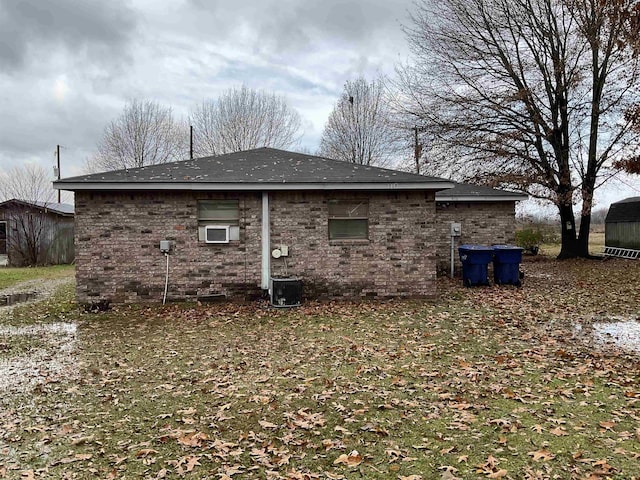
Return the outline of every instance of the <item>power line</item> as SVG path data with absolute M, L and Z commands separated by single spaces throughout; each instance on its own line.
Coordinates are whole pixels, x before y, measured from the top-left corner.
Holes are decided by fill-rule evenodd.
M 620 178 L 615 179 L 618 181 L 619 181 L 625 185 L 630 188 L 634 191 L 640 193 L 640 189 L 637 188 L 631 184 Z

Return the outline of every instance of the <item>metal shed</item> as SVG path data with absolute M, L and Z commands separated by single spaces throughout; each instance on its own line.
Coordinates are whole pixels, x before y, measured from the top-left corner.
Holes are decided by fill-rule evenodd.
M 635 250 L 640 251 L 640 197 L 632 197 L 612 204 L 607 214 L 605 228 L 605 244 L 607 250 L 618 249 Z

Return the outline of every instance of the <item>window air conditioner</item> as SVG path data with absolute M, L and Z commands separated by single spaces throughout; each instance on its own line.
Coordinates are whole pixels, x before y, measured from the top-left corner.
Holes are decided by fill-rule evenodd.
M 209 225 L 205 227 L 205 243 L 229 243 L 229 225 Z

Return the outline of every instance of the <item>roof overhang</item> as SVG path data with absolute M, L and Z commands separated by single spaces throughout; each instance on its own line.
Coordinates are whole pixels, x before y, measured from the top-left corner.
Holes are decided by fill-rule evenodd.
M 454 187 L 454 183 L 445 181 L 431 182 L 399 183 L 288 183 L 215 183 L 193 182 L 147 182 L 141 183 L 107 182 L 92 183 L 86 182 L 66 182 L 63 180 L 54 182 L 53 187 L 59 190 L 82 191 L 156 191 L 161 190 L 176 191 L 180 190 L 187 191 L 287 191 L 340 190 L 347 191 L 354 190 L 361 191 L 365 190 L 384 191 L 413 191 L 426 190 L 437 191 L 449 189 Z
M 526 200 L 528 196 L 519 194 L 495 196 L 447 196 L 446 193 L 443 195 L 436 195 L 436 202 L 501 202 L 522 201 Z
M 21 207 L 40 210 L 46 213 L 52 213 L 64 217 L 74 217 L 74 212 L 60 210 L 49 205 L 39 205 L 21 200 L 17 199 L 12 199 L 0 202 L 0 208 L 11 204 L 20 205 Z

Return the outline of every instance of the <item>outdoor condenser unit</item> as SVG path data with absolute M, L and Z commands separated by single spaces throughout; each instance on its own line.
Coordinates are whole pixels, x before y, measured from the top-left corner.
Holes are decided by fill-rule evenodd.
M 271 278 L 271 295 L 270 300 L 272 306 L 279 307 L 293 307 L 301 305 L 302 293 L 302 281 L 295 278 Z

